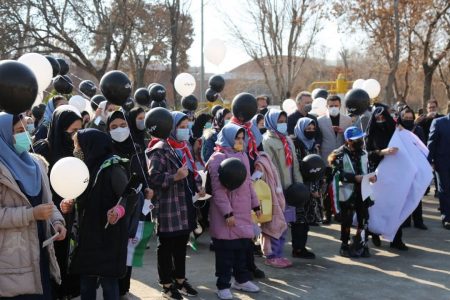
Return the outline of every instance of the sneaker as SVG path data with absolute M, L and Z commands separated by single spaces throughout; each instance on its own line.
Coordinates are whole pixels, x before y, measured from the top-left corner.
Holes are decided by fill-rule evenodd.
M 280 260 L 282 260 L 284 264 L 288 267 L 291 267 L 293 264 L 290 260 L 284 257 L 281 257 Z
M 443 223 L 443 228 L 449 230 L 450 230 L 450 222 L 443 222 L 442 225 Z
M 284 261 L 283 261 L 279 258 L 270 258 L 265 260 L 265 265 L 267 265 L 276 268 L 286 268 L 287 266 Z
M 217 293 L 218 298 L 224 300 L 229 300 L 233 299 L 233 296 L 230 290 L 231 289 L 221 289 L 223 290 L 218 290 Z
M 175 282 L 175 285 L 177 289 L 182 295 L 189 296 L 197 296 L 198 294 L 198 293 L 190 284 L 187 280 L 186 278 L 181 284 L 177 282 Z
M 162 296 L 162 297 L 166 299 L 177 300 L 182 300 L 183 298 L 183 297 L 179 292 L 177 288 L 173 285 L 169 286 L 171 287 L 163 287 Z
M 256 269 L 252 271 L 253 278 L 256 279 L 263 279 L 265 278 L 265 274 L 261 269 L 257 268 Z
M 292 255 L 294 258 L 311 259 L 315 259 L 315 255 L 314 253 L 310 251 L 305 248 L 300 250 L 301 249 L 294 250 L 292 251 Z
M 381 245 L 381 241 L 380 236 L 376 234 L 372 234 L 372 242 L 376 247 L 380 247 Z
M 242 291 L 247 292 L 255 293 L 260 291 L 260 288 L 250 281 L 246 281 L 248 282 L 242 283 L 235 282 L 232 284 L 232 288 L 238 290 Z
M 396 243 L 392 243 L 391 241 L 390 245 L 390 249 L 391 248 L 397 249 L 403 251 L 407 251 L 409 249 L 406 245 L 406 244 L 402 242 Z
M 341 245 L 340 251 L 339 251 L 341 256 L 344 257 L 350 258 L 348 257 L 350 257 L 349 246 L 347 245 Z

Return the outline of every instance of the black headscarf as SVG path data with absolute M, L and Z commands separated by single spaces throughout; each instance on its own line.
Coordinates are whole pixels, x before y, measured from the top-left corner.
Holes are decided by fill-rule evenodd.
M 224 127 L 225 123 L 224 117 L 229 113 L 232 112 L 226 108 L 224 108 L 217 111 L 216 114 L 213 119 L 213 127 L 217 133 Z
M 112 140 L 113 153 L 116 155 L 121 156 L 119 157 L 130 159 L 135 153 L 136 152 L 130 135 L 126 140 L 122 142 L 118 142 L 114 140 L 110 139 Z M 111 114 L 107 121 L 107 130 L 109 137 L 110 135 L 110 123 L 117 119 L 121 119 L 126 121 L 124 115 L 121 111 L 116 111 Z M 131 125 L 128 122 L 129 126 Z
M 207 122 L 211 122 L 212 118 L 211 114 L 203 113 L 198 116 L 197 117 L 192 127 L 193 138 L 196 139 L 200 138 L 203 134 L 203 130 Z
M 145 128 L 144 130 L 140 130 L 137 128 L 136 121 L 138 115 L 145 112 L 141 107 L 136 107 L 132 109 L 127 113 L 127 120 L 130 130 L 131 135 L 134 141 L 134 143 L 138 144 L 140 147 L 145 148 Z
M 109 158 L 113 157 L 113 152 L 112 141 L 109 135 L 97 129 L 90 128 L 88 129 L 79 130 L 77 134 L 78 143 L 84 155 L 84 161 L 88 168 L 90 173 L 90 179 L 95 180 L 96 175 L 103 162 Z
M 49 162 L 51 166 L 55 164 L 59 159 L 70 156 L 73 156 L 74 144 L 73 145 L 72 135 L 66 131 L 74 122 L 78 120 L 82 121 L 81 117 L 74 112 L 69 110 L 58 110 L 54 112 L 51 124 L 49 130 L 47 139 L 49 144 L 50 154 Z

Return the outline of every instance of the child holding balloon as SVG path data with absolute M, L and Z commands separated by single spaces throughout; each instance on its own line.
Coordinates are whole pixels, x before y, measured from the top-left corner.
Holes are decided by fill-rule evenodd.
M 254 236 L 254 229 L 250 213 L 252 209 L 260 216 L 259 202 L 253 188 L 250 176 L 250 167 L 248 158 L 244 151 L 244 144 L 245 129 L 231 123 L 224 126 L 220 132 L 216 144 L 216 151 L 208 161 L 207 168 L 211 178 L 212 198 L 210 206 L 210 233 L 213 240 L 216 258 L 217 294 L 220 299 L 233 299 L 230 289 L 231 285 L 235 289 L 250 292 L 258 292 L 259 288 L 251 281 L 251 274 L 247 267 L 247 251 L 251 246 L 251 240 Z M 241 167 L 242 174 L 238 168 L 232 168 L 230 178 L 222 174 L 228 167 L 226 163 L 231 159 L 238 159 L 234 162 Z M 232 274 L 235 278 L 235 283 L 230 284 Z M 239 179 L 239 174 L 243 175 Z

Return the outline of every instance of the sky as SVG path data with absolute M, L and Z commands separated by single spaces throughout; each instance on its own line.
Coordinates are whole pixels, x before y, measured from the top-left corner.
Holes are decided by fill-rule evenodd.
M 251 25 L 244 21 L 245 0 L 204 0 L 204 39 L 205 47 L 211 39 L 220 39 L 224 41 L 226 46 L 226 54 L 222 63 L 218 66 L 211 63 L 205 58 L 205 73 L 224 73 L 250 60 L 250 58 L 240 46 L 238 41 L 232 37 L 229 27 L 225 24 L 226 18 L 223 17 L 224 12 L 230 16 L 248 35 L 253 33 L 250 31 Z M 343 34 L 338 32 L 338 26 L 336 22 L 328 21 L 324 21 L 322 25 L 324 29 L 317 35 L 317 44 L 315 48 L 319 53 L 318 49 L 326 49 L 327 59 L 331 62 L 338 60 L 338 53 L 342 46 L 342 41 L 347 42 L 346 47 L 353 48 L 357 47 L 357 41 L 350 39 Z M 193 18 L 194 32 L 194 41 L 191 48 L 188 51 L 191 66 L 200 66 L 201 62 L 201 0 L 192 0 L 189 10 Z

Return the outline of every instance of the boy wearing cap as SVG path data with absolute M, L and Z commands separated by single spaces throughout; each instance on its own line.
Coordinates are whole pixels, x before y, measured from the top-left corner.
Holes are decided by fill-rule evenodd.
M 351 126 L 344 131 L 345 144 L 332 152 L 328 158 L 329 163 L 333 170 L 333 188 L 336 201 L 336 210 L 339 210 L 341 215 L 341 239 L 342 243 L 340 251 L 341 256 L 348 257 L 369 257 L 367 226 L 369 217 L 368 208 L 373 202 L 369 199 L 362 199 L 361 192 L 361 183 L 363 175 L 367 174 L 368 161 L 367 154 L 363 149 L 364 143 L 363 139 L 365 135 L 358 127 Z M 349 247 L 350 231 L 353 220 L 353 216 L 356 211 L 357 221 L 357 233 L 353 239 L 353 242 Z M 376 181 L 376 175 L 370 178 L 371 183 Z

